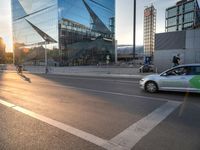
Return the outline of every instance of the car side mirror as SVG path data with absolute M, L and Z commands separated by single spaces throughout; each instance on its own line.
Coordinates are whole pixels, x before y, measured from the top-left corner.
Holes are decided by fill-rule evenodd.
M 165 76 L 165 77 L 169 75 L 167 73 L 163 73 L 162 75 L 161 73 L 161 76 Z

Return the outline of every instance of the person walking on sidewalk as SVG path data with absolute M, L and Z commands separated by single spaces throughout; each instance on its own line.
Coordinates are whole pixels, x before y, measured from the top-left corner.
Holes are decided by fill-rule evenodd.
M 173 65 L 174 67 L 180 65 L 180 54 L 177 54 L 177 56 L 173 56 Z
M 23 75 L 23 66 L 22 65 L 18 65 L 17 68 L 17 73 L 21 75 L 22 73 Z

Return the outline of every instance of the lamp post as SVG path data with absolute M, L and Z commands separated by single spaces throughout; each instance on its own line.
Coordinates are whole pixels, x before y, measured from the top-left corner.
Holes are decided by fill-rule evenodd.
M 45 74 L 49 73 L 48 72 L 48 62 L 47 53 L 46 40 L 45 41 Z
M 136 39 L 135 41 L 136 33 L 136 0 L 134 0 L 133 5 L 133 61 L 135 58 L 135 54 L 136 48 L 135 43 Z

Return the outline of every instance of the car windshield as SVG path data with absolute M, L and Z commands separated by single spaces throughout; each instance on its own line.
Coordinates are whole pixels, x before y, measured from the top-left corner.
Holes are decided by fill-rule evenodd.
M 180 67 L 173 69 L 170 70 L 164 73 L 165 74 L 168 76 L 169 76 L 176 75 L 174 76 L 179 75 L 191 75 L 195 73 L 192 71 L 192 67 L 185 66 L 187 67 Z
M 173 75 L 175 76 L 180 75 L 200 75 L 200 67 L 198 66 L 183 66 L 185 67 L 180 67 L 168 70 L 169 71 L 166 71 L 160 75 L 174 76 Z

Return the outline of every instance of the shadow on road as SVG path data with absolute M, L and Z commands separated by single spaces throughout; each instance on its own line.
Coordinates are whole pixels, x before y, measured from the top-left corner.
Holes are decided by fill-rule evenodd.
M 0 82 L 2 79 L 3 71 L 0 71 Z
M 184 96 L 188 93 L 189 95 L 189 97 L 194 98 L 199 97 L 200 95 L 200 93 L 191 93 L 189 92 L 185 93 L 187 92 L 182 92 L 168 91 L 159 91 L 159 94 L 166 95 L 170 95 L 179 96 L 186 97 Z M 156 94 L 157 94 L 157 93 L 156 92 Z
M 31 83 L 31 79 L 24 75 L 25 74 L 20 74 L 18 73 L 19 76 L 24 80 L 30 83 Z

